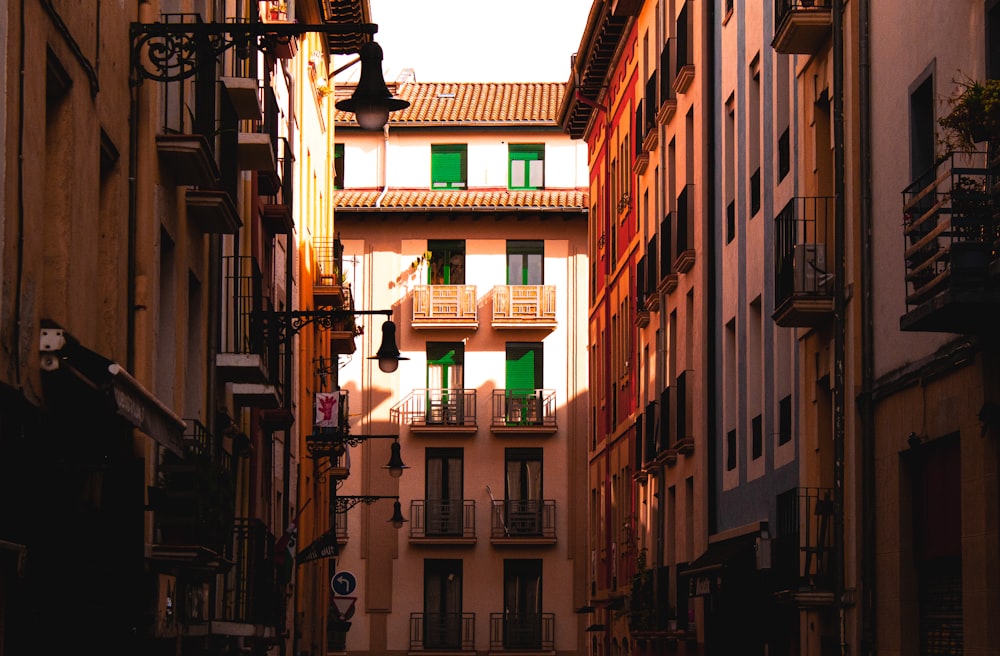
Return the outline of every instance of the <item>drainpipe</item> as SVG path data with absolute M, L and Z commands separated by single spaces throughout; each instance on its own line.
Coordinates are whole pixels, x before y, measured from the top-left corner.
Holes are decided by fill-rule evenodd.
M 874 383 L 873 309 L 873 269 L 871 205 L 872 201 L 870 87 L 871 69 L 869 43 L 869 0 L 859 0 L 859 78 L 860 182 L 861 200 L 860 207 L 861 245 L 861 293 L 862 391 L 859 404 L 862 462 L 861 492 L 862 496 L 862 560 L 861 564 L 862 608 L 860 654 L 865 655 L 874 653 L 876 616 L 875 607 L 876 574 L 875 565 L 875 457 L 874 453 L 875 425 L 872 399 Z
M 383 183 L 381 193 L 377 198 L 375 204 L 375 208 L 381 208 L 381 203 L 387 193 L 388 189 L 387 164 L 387 152 L 389 144 L 389 122 L 387 121 L 383 128 L 384 142 L 382 150 L 382 171 Z
M 845 292 L 846 254 L 845 199 L 844 88 L 843 0 L 832 0 L 833 112 L 834 154 L 834 251 L 836 255 L 834 263 L 834 326 L 833 331 L 834 349 L 833 440 L 834 470 L 833 474 L 834 490 L 834 560 L 833 564 L 834 598 L 840 654 L 845 654 L 847 650 L 843 596 L 844 590 L 845 537 L 844 532 L 845 400 L 846 386 L 845 377 L 846 303 Z

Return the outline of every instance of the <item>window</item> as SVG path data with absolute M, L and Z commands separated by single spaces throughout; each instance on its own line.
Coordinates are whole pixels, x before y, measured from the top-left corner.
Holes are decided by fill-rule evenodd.
M 424 649 L 458 649 L 461 645 L 462 587 L 463 564 L 461 559 L 424 559 Z
M 508 185 L 510 189 L 544 189 L 544 144 L 509 144 L 508 148 L 509 162 L 509 181 Z
M 428 240 L 428 250 L 431 254 L 431 260 L 428 269 L 428 284 L 436 285 L 465 284 L 464 272 L 465 268 L 465 242 L 460 240 Z
M 935 155 L 935 128 L 933 82 L 933 76 L 929 75 L 912 92 L 910 98 L 910 168 L 911 180 L 916 181 L 931 169 L 934 163 Z
M 783 397 L 779 402 L 779 428 L 778 445 L 786 444 L 791 441 L 792 433 L 792 410 L 791 395 Z
M 431 146 L 432 156 L 431 167 L 432 189 L 465 189 L 467 185 L 467 144 L 434 144 Z
M 505 521 L 507 533 L 513 536 L 541 535 L 543 531 L 542 513 L 543 509 L 542 460 L 542 450 L 538 448 L 508 448 L 505 452 L 505 494 L 506 508 Z
M 505 390 L 506 402 L 506 420 L 508 424 L 520 425 L 541 424 L 543 419 L 542 386 L 543 352 L 541 343 L 527 343 L 513 342 L 506 345 L 506 386 Z
M 460 342 L 428 342 L 426 346 L 427 368 L 427 423 L 440 423 L 459 424 L 464 423 L 464 345 Z
M 345 144 L 341 143 L 334 143 L 334 177 L 333 181 L 334 189 L 344 189 L 344 178 L 345 148 Z
M 544 242 L 540 240 L 507 240 L 507 285 L 543 285 Z
M 430 536 L 463 535 L 463 453 L 461 448 L 429 448 L 426 453 L 425 510 L 425 535 Z
M 762 456 L 763 448 L 763 440 L 762 415 L 756 415 L 752 420 L 752 458 L 755 460 Z
M 726 442 L 726 470 L 731 471 L 736 468 L 737 452 L 736 454 L 737 444 L 737 433 L 735 429 L 727 431 Z
M 505 649 L 520 650 L 539 650 L 542 645 L 542 561 L 538 559 L 504 559 L 504 610 L 503 645 Z

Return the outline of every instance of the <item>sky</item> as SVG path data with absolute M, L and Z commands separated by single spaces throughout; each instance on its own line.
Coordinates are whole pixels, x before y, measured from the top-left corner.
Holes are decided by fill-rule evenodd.
M 407 68 L 412 68 L 417 82 L 566 82 L 570 76 L 570 58 L 579 46 L 592 2 L 587 0 L 370 0 L 373 22 L 379 25 L 375 38 L 383 50 L 383 70 L 386 82 L 391 84 Z M 355 80 L 360 67 L 353 66 L 338 81 Z

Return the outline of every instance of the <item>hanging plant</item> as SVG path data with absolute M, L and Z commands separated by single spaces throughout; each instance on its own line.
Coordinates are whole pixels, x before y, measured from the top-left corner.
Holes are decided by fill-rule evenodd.
M 950 151 L 974 151 L 979 142 L 995 140 L 1000 134 L 1000 80 L 990 80 L 981 81 L 970 79 L 958 82 L 960 91 L 949 99 L 950 112 L 938 120 L 939 125 L 946 131 L 943 142 Z

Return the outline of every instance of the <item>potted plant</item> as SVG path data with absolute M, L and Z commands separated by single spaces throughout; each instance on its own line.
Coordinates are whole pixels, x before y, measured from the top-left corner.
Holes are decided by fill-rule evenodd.
M 1000 80 L 989 79 L 984 81 L 969 79 L 957 83 L 960 90 L 949 99 L 950 112 L 938 120 L 939 125 L 945 130 L 946 134 L 944 141 L 949 150 L 973 151 L 977 143 L 994 139 L 1000 136 Z

